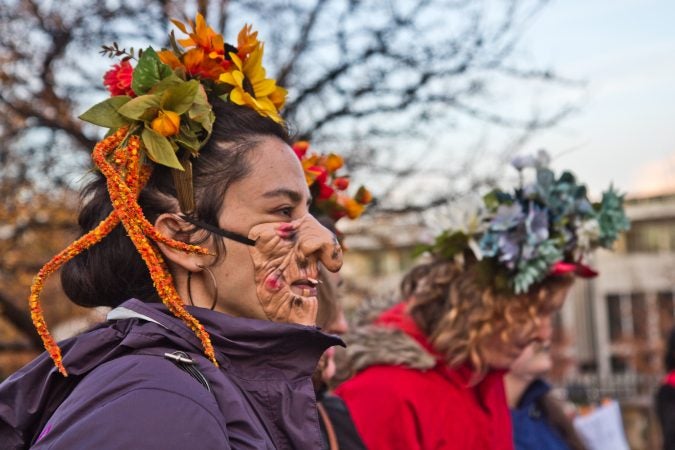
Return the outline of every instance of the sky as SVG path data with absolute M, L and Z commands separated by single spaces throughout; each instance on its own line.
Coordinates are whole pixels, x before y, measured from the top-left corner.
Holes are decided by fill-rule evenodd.
M 663 192 L 675 192 L 675 40 L 675 1 L 668 0 L 553 0 L 531 23 L 524 37 L 524 48 L 535 61 L 553 67 L 560 75 L 586 81 L 586 95 L 579 112 L 555 128 L 538 135 L 528 146 L 532 151 L 545 146 L 554 156 L 553 168 L 570 169 L 589 185 L 591 192 L 597 194 L 612 183 L 631 196 L 641 196 Z

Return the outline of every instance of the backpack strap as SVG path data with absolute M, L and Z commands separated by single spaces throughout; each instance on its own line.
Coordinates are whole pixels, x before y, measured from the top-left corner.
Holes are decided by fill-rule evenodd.
M 329 445 L 329 450 L 339 450 L 339 446 L 332 422 L 324 406 L 319 402 L 317 402 L 317 406 L 320 417 L 323 422 L 325 426 L 327 436 Z
M 164 357 L 172 362 L 179 368 L 187 373 L 200 383 L 208 392 L 213 394 L 211 386 L 208 380 L 198 368 L 194 360 L 186 353 L 182 351 L 175 351 L 170 353 L 164 353 Z

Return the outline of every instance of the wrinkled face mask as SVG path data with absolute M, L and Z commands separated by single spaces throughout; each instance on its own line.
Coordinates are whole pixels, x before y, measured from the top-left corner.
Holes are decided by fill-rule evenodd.
M 314 325 L 318 311 L 317 290 L 319 271 L 318 266 L 319 262 L 332 272 L 338 271 L 342 264 L 342 250 L 334 234 L 321 225 L 312 215 L 308 214 L 301 218 L 290 222 L 260 224 L 250 229 L 249 238 L 256 243 L 249 248 L 254 267 L 257 296 L 268 319 L 274 321 Z
M 276 222 L 257 225 L 250 230 L 248 237 L 184 216 L 184 220 L 226 238 L 248 245 L 253 264 L 257 296 L 267 318 L 272 321 L 295 323 L 306 325 L 315 325 L 318 309 L 317 290 L 319 270 L 318 265 L 319 261 L 331 272 L 337 272 L 342 265 L 342 250 L 335 235 L 323 226 L 309 213 L 299 219 L 289 222 Z

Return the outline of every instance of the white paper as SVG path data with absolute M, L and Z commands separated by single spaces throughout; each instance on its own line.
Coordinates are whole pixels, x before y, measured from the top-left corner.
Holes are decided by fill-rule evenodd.
M 575 429 L 580 437 L 584 442 L 589 450 L 630 450 L 624 431 L 619 405 L 616 401 L 614 401 L 597 408 L 591 413 L 587 415 L 576 417 L 573 422 Z

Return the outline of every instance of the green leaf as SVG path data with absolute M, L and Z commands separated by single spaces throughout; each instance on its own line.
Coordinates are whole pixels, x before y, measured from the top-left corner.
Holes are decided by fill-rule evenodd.
M 208 100 L 206 92 L 203 86 L 199 85 L 198 91 L 195 97 L 194 102 L 188 114 L 189 118 L 194 121 L 199 123 L 206 132 L 207 134 L 201 141 L 201 145 L 207 142 L 211 134 L 215 119 L 215 115 L 212 110 L 212 108 Z
M 175 142 L 183 147 L 187 149 L 193 154 L 197 154 L 201 146 L 201 144 L 196 134 L 191 130 L 189 126 L 181 126 L 180 132 L 175 138 Z
M 184 170 L 177 157 L 173 147 L 167 138 L 163 136 L 151 129 L 146 127 L 142 133 L 142 140 L 148 157 L 156 163 L 181 170 Z
M 439 242 L 439 249 L 442 256 L 448 260 L 452 259 L 456 255 L 462 253 L 468 246 L 468 237 L 463 231 L 455 231 L 451 233 L 444 233 L 444 236 L 441 242 Z
M 120 108 L 118 110 L 119 113 L 124 116 L 134 120 L 150 120 L 156 116 L 160 105 L 160 95 L 144 95 L 129 101 Z
M 498 193 L 496 189 L 490 192 L 483 197 L 483 199 L 484 203 L 488 210 L 495 210 L 498 208 L 499 204 Z
M 173 73 L 172 69 L 167 65 L 162 63 L 157 53 L 150 47 L 143 52 L 136 67 L 133 72 L 132 84 L 132 88 L 137 95 L 145 94 L 160 81 Z
M 429 252 L 433 251 L 434 247 L 426 244 L 418 244 L 412 249 L 411 253 L 411 257 L 414 259 L 418 258 L 418 257 L 427 252 Z
M 149 93 L 156 94 L 162 93 L 168 89 L 184 83 L 186 81 L 181 78 L 175 73 L 171 73 L 170 75 L 164 78 L 152 87 Z
M 575 184 L 576 182 L 575 175 L 568 171 L 564 171 L 561 175 L 558 181 L 558 182 L 563 183 Z
M 79 117 L 80 119 L 91 123 L 97 125 L 108 128 L 119 128 L 129 124 L 129 120 L 118 113 L 118 109 L 131 100 L 131 98 L 127 96 L 114 96 L 93 106 L 81 115 Z
M 192 106 L 198 93 L 200 83 L 196 80 L 191 80 L 169 88 L 162 93 L 161 105 L 162 109 L 175 112 L 180 115 L 188 111 Z

